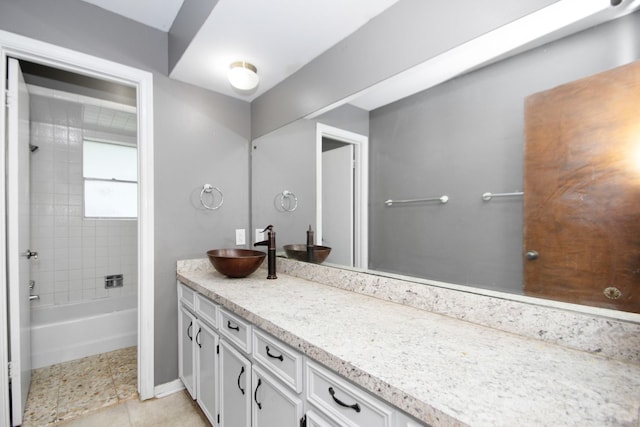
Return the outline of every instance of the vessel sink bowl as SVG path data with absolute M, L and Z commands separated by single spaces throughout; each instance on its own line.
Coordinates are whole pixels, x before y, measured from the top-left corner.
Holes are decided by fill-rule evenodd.
M 322 263 L 328 256 L 331 252 L 331 248 L 326 246 L 314 245 L 312 248 L 312 259 L 310 260 L 307 259 L 307 248 L 306 244 L 290 244 L 288 245 L 284 245 L 284 249 L 286 254 L 288 258 L 294 259 L 299 261 L 310 262 L 318 264 Z
M 254 272 L 261 265 L 264 260 L 266 253 L 260 251 L 247 249 L 216 249 L 207 251 L 207 255 L 211 263 L 216 270 L 227 277 L 236 278 L 246 277 Z

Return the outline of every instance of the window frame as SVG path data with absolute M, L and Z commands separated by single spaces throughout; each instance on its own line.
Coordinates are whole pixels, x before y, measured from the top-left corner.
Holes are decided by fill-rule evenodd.
M 122 141 L 107 139 L 83 136 L 82 141 L 82 180 L 83 192 L 82 194 L 83 220 L 138 220 L 139 216 L 139 195 L 136 198 L 136 216 L 87 216 L 86 201 L 86 181 L 97 182 L 111 182 L 129 184 L 136 184 L 136 194 L 139 193 L 139 169 L 138 165 L 139 157 L 139 152 L 137 144 Z M 86 142 L 127 147 L 135 149 L 136 153 L 136 180 L 127 180 L 115 178 L 99 178 L 87 177 L 85 174 L 85 144 Z

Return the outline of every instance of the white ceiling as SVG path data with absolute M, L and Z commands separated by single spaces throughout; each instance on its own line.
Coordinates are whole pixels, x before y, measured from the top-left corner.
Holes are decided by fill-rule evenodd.
M 172 78 L 250 102 L 291 75 L 315 58 L 345 38 L 399 0 L 219 0 L 211 13 L 171 73 Z M 640 0 L 628 1 L 613 9 L 606 0 L 562 0 L 548 7 L 460 46 L 327 108 L 348 102 L 367 110 L 373 109 L 427 88 L 486 63 L 543 42 L 547 42 L 593 25 L 622 16 L 640 8 Z M 169 30 L 184 0 L 83 0 L 163 31 Z M 225 77 L 230 63 L 241 60 L 250 62 L 257 67 L 260 80 L 257 90 L 250 94 L 234 92 Z M 460 64 L 460 58 L 467 59 Z
M 83 0 L 86 2 L 152 27 L 167 32 L 170 28 L 175 18 L 183 3 L 183 0 Z
M 351 34 L 374 17 L 399 0 L 220 0 L 172 72 L 170 77 L 249 102 L 288 77 L 316 57 Z M 105 9 L 162 30 L 168 31 L 184 0 L 83 0 Z M 240 60 L 249 62 L 257 67 L 260 80 L 257 90 L 250 94 L 241 94 L 233 90 L 226 79 L 228 68 L 231 63 Z

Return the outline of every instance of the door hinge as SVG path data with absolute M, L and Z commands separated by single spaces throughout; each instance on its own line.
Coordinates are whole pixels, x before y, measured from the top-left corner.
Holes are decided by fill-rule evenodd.
M 306 415 L 302 415 L 304 416 L 300 419 L 300 427 L 306 427 L 307 423 L 306 422 Z
M 6 90 L 4 91 L 5 95 L 5 105 L 7 108 L 11 108 L 15 103 L 15 96 L 13 92 L 8 90 Z
M 219 354 L 220 347 L 219 344 L 216 346 L 216 354 Z
M 12 362 L 8 362 L 8 378 L 11 379 L 12 379 L 13 375 L 13 364 Z
M 217 417 L 217 423 L 220 424 L 220 415 L 218 412 Z

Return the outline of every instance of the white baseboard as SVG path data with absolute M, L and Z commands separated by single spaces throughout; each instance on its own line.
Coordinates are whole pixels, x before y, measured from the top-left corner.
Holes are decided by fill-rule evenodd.
M 180 379 L 176 379 L 176 380 L 163 384 L 154 387 L 154 396 L 157 398 L 162 398 L 180 391 L 184 389 L 184 385 Z

